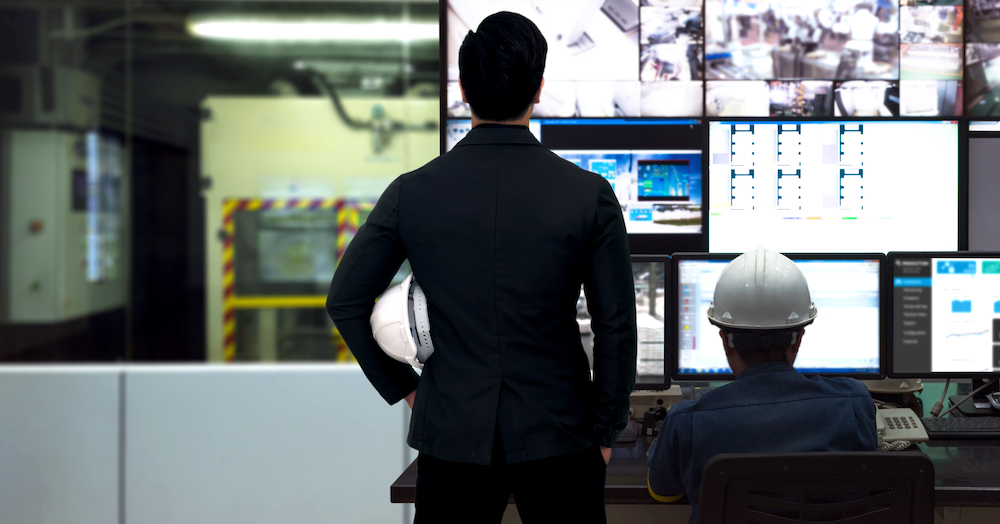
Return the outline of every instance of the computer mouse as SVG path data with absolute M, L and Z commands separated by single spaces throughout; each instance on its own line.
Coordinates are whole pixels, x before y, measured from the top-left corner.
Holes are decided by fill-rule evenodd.
M 1000 392 L 994 392 L 986 395 L 986 398 L 993 410 L 1000 411 Z

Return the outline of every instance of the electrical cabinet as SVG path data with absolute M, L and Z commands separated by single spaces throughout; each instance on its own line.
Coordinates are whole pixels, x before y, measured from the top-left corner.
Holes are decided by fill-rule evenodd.
M 0 274 L 2 278 L 0 320 L 9 323 L 56 323 L 122 307 L 126 303 L 127 283 L 127 180 L 123 166 L 124 152 L 119 140 L 96 133 L 58 130 L 7 129 L 0 136 L 0 185 L 2 237 L 0 244 Z

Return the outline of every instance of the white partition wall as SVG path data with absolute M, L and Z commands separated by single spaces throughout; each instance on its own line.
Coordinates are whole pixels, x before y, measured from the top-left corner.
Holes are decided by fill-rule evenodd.
M 127 367 L 125 386 L 125 522 L 129 524 L 272 524 L 277 522 L 362 524 L 403 522 L 404 507 L 389 503 L 389 487 L 409 462 L 404 450 L 406 403 L 388 407 L 356 366 L 219 365 Z
M 0 522 L 15 524 L 115 524 L 119 522 L 119 385 L 121 374 L 117 367 L 67 366 L 32 367 L 0 367 Z

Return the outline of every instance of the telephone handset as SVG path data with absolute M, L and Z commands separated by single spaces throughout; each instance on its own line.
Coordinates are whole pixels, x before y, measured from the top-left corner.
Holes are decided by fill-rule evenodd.
M 876 409 L 876 428 L 879 439 L 885 442 L 906 441 L 913 443 L 926 442 L 929 438 L 921 421 L 911 409 L 904 408 L 900 409 Z

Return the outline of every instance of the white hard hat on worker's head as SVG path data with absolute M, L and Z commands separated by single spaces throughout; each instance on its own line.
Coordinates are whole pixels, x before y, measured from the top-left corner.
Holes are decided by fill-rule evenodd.
M 720 327 L 738 330 L 790 330 L 803 327 L 813 322 L 818 313 L 811 299 L 806 279 L 796 264 L 780 253 L 761 247 L 756 250 L 745 253 L 733 260 L 723 271 L 716 286 L 714 300 L 707 311 L 710 322 Z
M 370 322 L 375 340 L 387 355 L 399 361 L 408 363 L 419 370 L 434 351 L 430 330 L 426 296 L 411 273 L 401 283 L 386 290 L 376 303 L 370 318 Z

